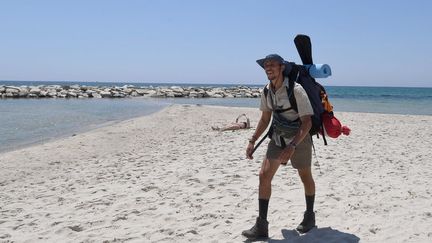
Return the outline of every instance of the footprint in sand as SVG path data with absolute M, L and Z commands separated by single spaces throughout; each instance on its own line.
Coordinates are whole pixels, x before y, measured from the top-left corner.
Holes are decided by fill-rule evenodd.
M 4 239 L 9 238 L 12 236 L 9 234 L 2 234 L 4 235 L 0 235 L 0 239 Z
M 77 225 L 75 226 L 69 226 L 68 228 L 76 232 L 80 232 L 84 230 L 81 226 Z
M 145 192 L 147 192 L 154 189 L 160 189 L 158 187 L 154 186 L 148 186 L 141 189 L 141 190 Z

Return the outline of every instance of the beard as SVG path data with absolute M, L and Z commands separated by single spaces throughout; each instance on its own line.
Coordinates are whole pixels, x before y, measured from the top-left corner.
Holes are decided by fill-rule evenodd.
M 278 75 L 276 73 L 272 72 L 270 73 L 266 73 L 268 80 L 272 81 L 273 80 L 277 79 L 278 77 Z

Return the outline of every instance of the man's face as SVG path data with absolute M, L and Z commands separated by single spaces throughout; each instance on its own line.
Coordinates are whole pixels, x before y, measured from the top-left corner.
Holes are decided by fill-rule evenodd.
M 277 79 L 281 74 L 282 76 L 283 69 L 283 65 L 279 64 L 281 63 L 275 60 L 266 60 L 264 64 L 264 69 L 269 80 L 273 80 Z

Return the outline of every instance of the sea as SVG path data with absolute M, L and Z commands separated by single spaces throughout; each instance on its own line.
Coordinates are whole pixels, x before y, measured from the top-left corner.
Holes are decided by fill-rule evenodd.
M 259 98 L 137 98 L 111 99 L 51 99 L 47 98 L 35 99 L 0 99 L 0 152 L 8 151 L 38 143 L 71 135 L 121 121 L 154 113 L 172 104 L 205 105 L 210 105 L 234 107 L 251 107 L 259 109 Z M 432 88 L 404 87 L 377 87 L 325 86 L 330 101 L 333 105 L 335 112 L 358 112 L 413 115 L 432 115 Z M 173 86 L 190 87 L 234 87 L 238 86 L 261 87 L 265 85 L 224 84 L 147 83 L 101 82 L 66 82 L 62 81 L 56 82 L 32 81 L 0 81 L 0 85 L 17 86 L 26 85 L 24 86 L 51 85 L 55 84 L 62 85 L 115 86 L 133 85 L 137 87 L 169 87 Z

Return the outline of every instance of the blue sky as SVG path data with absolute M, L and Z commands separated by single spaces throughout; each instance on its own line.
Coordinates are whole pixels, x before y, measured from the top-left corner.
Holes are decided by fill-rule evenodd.
M 196 0 L 86 1 L 5 0 L 0 3 L 0 80 L 94 81 L 201 83 L 214 83 L 263 84 L 267 82 L 264 72 L 254 61 L 270 53 L 278 53 L 286 59 L 300 63 L 300 59 L 295 49 L 293 38 L 299 33 L 308 34 L 312 39 L 314 63 L 327 63 L 332 67 L 333 77 L 318 80 L 325 85 L 388 86 L 411 86 L 432 87 L 432 27 L 432 1 L 423 0 L 403 1 L 391 0 L 373 1 L 357 1 L 329 0 L 325 1 L 237 0 L 200 1 Z

